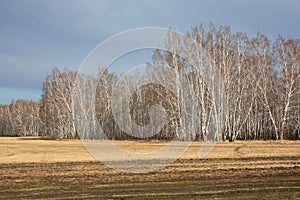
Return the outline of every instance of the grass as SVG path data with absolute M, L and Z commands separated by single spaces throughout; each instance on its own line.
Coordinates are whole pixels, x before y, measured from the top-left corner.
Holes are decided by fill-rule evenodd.
M 125 173 L 112 169 L 97 161 L 91 156 L 83 146 L 80 140 L 72 140 L 54 141 L 35 138 L 17 138 L 1 137 L 0 142 L 0 199 L 96 199 L 212 199 L 300 199 L 300 141 L 244 141 L 217 143 L 206 159 L 199 159 L 198 154 L 201 143 L 194 142 L 181 158 L 161 170 L 149 173 L 135 174 Z M 167 142 L 151 141 L 113 141 L 116 145 L 128 151 L 143 152 L 160 148 L 164 146 Z

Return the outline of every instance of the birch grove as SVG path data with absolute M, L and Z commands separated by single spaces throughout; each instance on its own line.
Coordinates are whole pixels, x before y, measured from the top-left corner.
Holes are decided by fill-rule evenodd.
M 273 42 L 260 32 L 254 38 L 250 38 L 244 33 L 232 33 L 230 27 L 218 27 L 211 25 L 207 31 L 201 26 L 194 27 L 182 38 L 178 37 L 174 31 L 170 30 L 166 40 L 167 51 L 159 50 L 154 50 L 152 62 L 147 64 L 147 69 L 143 71 L 134 70 L 129 73 L 120 75 L 106 69 L 99 71 L 97 78 L 86 77 L 78 72 L 55 69 L 44 80 L 41 101 L 35 102 L 17 100 L 5 105 L 0 105 L 0 135 L 7 136 L 29 136 L 46 135 L 56 139 L 72 139 L 81 137 L 99 139 L 104 138 L 98 132 L 100 126 L 107 139 L 130 139 L 147 138 L 141 127 L 151 124 L 151 120 L 162 120 L 157 116 L 151 116 L 151 108 L 156 105 L 163 109 L 166 115 L 160 131 L 147 139 L 207 140 L 212 131 L 216 132 L 213 136 L 215 140 L 227 140 L 232 141 L 239 140 L 272 139 L 278 140 L 289 139 L 300 139 L 300 40 L 292 39 L 285 39 L 280 36 Z M 193 106 L 192 121 L 186 128 L 183 120 L 184 112 L 187 105 L 178 103 L 185 100 L 184 92 L 189 92 L 194 94 L 196 104 Z M 114 92 L 121 94 L 130 93 L 127 107 L 114 107 Z M 178 86 L 183 78 L 187 80 L 189 85 L 183 92 Z M 168 74 L 160 65 L 168 65 L 172 72 Z M 129 114 L 129 119 L 122 115 L 125 111 Z M 215 130 L 209 129 L 212 124 L 217 125 Z M 78 135 L 78 129 L 83 130 L 84 135 Z M 138 132 L 137 137 L 126 133 Z M 152 127 L 151 131 L 157 131 L 157 127 Z M 165 83 L 166 75 L 169 82 Z M 218 74 L 218 79 L 212 74 Z M 170 86 L 172 89 L 163 86 Z

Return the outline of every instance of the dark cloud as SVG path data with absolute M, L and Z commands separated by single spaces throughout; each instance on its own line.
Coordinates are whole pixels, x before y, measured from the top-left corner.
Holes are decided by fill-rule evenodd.
M 235 0 L 224 1 L 220 0 L 201 1 L 197 0 L 184 1 L 178 0 L 150 1 L 142 0 L 108 1 L 89 0 L 85 1 L 69 0 L 56 1 L 48 0 L 29 0 L 25 1 L 7 0 L 0 0 L 0 87 L 28 88 L 39 89 L 45 74 L 50 72 L 53 67 L 68 67 L 73 70 L 77 69 L 89 51 L 99 43 L 108 37 L 121 31 L 134 28 L 149 26 L 154 26 L 167 28 L 171 27 L 185 33 L 193 26 L 202 23 L 207 27 L 211 21 L 217 25 L 230 25 L 233 31 L 247 32 L 250 36 L 254 36 L 259 30 L 273 39 L 280 34 L 285 37 L 300 38 L 300 18 L 298 10 L 300 6 L 300 1 L 294 0 L 281 1 L 271 0 L 249 0 L 245 1 Z

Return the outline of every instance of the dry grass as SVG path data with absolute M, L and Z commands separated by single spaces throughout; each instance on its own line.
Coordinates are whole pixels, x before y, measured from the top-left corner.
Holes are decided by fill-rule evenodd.
M 106 166 L 95 160 L 86 150 L 80 140 L 64 140 L 60 141 L 42 140 L 38 138 L 15 138 L 1 137 L 0 142 L 0 199 L 122 199 L 197 199 L 201 198 L 208 199 L 300 199 L 300 141 L 239 141 L 232 143 L 217 143 L 206 159 L 197 159 L 201 143 L 194 142 L 181 158 L 165 168 L 155 172 L 139 174 L 130 174 L 117 171 Z M 167 142 L 153 141 L 114 141 L 113 143 L 128 151 L 145 152 L 156 150 L 164 146 Z
M 23 163 L 36 162 L 40 163 L 63 162 L 82 162 L 95 161 L 96 159 L 89 154 L 80 140 L 66 140 L 58 141 L 41 139 L 37 137 L 0 137 L 0 163 Z M 237 141 L 233 143 L 225 142 L 217 143 L 207 157 L 208 158 L 238 158 L 261 157 L 296 156 L 300 157 L 300 141 Z M 155 151 L 165 146 L 168 142 L 156 141 L 113 141 L 113 144 L 124 150 L 134 152 L 142 152 L 140 153 Z M 202 143 L 194 141 L 181 158 L 186 159 L 195 159 L 199 158 L 199 153 Z
M 36 137 L 0 137 L 0 163 L 24 163 L 35 162 L 40 163 L 63 162 L 90 161 L 94 161 L 95 160 L 86 150 L 83 146 L 80 140 L 66 140 L 60 141 L 39 139 Z

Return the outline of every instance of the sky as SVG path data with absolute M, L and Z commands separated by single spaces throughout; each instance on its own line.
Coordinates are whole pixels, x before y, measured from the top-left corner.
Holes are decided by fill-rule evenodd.
M 149 27 L 173 28 L 184 33 L 188 31 L 194 26 L 202 24 L 206 27 L 213 23 L 218 26 L 223 25 L 229 25 L 233 32 L 245 32 L 250 37 L 254 37 L 259 30 L 273 40 L 279 35 L 288 38 L 300 39 L 300 1 L 295 0 L 186 0 L 84 0 L 0 0 L 0 104 L 8 103 L 13 99 L 39 100 L 43 81 L 55 66 L 60 69 L 67 68 L 74 71 L 78 69 L 90 51 L 102 41 L 120 32 L 136 28 Z

